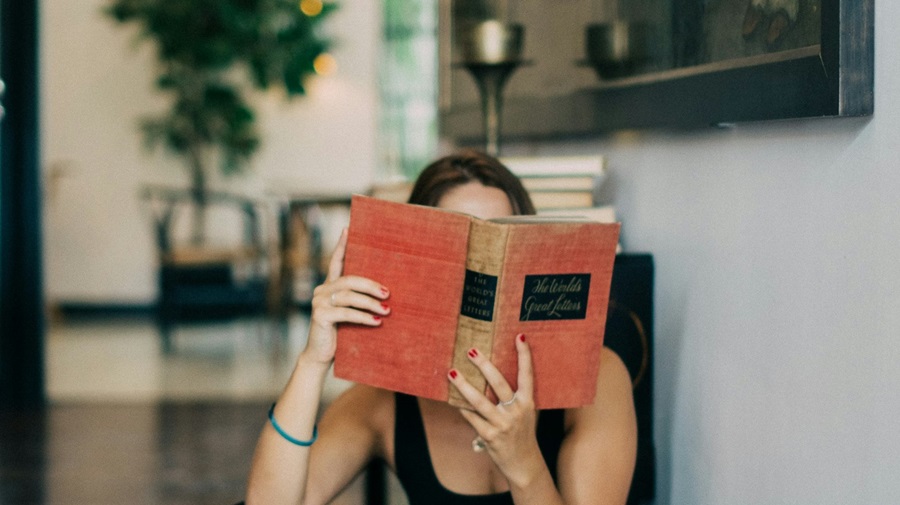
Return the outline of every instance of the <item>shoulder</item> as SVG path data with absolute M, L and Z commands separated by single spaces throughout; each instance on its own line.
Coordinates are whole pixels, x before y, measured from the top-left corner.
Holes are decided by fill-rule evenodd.
M 604 348 L 602 352 L 594 401 L 591 405 L 566 411 L 566 432 L 559 458 L 559 478 L 561 494 L 573 502 L 595 502 L 600 498 L 605 502 L 625 504 L 636 460 L 637 428 L 630 374 L 619 356 L 612 350 Z M 597 479 L 596 475 L 603 475 L 604 479 Z
M 632 395 L 632 382 L 630 373 L 621 357 L 614 351 L 607 347 L 603 347 L 601 354 L 600 363 L 598 374 L 597 389 L 598 393 L 613 394 L 625 394 L 630 398 Z
M 633 393 L 630 373 L 623 361 L 616 352 L 604 346 L 601 355 L 593 404 L 584 407 L 567 411 L 566 422 L 568 428 L 574 427 L 578 424 L 595 425 L 604 421 L 615 421 L 627 425 L 631 423 L 634 417 Z
M 392 439 L 394 419 L 394 393 L 389 391 L 364 385 L 353 385 L 337 397 L 325 410 L 320 424 L 332 428 L 337 428 L 344 433 L 354 433 L 371 439 L 381 452 L 392 443 Z
M 326 408 L 325 416 L 339 420 L 376 426 L 393 419 L 394 401 L 394 393 L 389 391 L 364 385 L 353 385 L 343 392 Z
M 384 457 L 386 437 L 392 435 L 392 431 L 385 428 L 392 418 L 392 394 L 364 386 L 352 386 L 328 404 L 318 423 L 319 438 L 312 446 L 309 459 L 309 472 L 307 490 L 307 498 L 309 503 L 327 503 L 364 470 L 366 464 L 376 458 Z
M 370 407 L 386 408 L 393 405 L 394 392 L 361 384 L 352 385 L 335 398 L 331 405 L 334 407 L 343 408 L 355 405 Z

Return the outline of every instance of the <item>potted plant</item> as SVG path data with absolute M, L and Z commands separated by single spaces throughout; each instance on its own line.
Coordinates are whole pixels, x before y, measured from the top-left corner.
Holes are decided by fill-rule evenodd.
M 192 235 L 194 242 L 202 241 L 204 215 L 207 202 L 209 173 L 218 166 L 226 175 L 242 171 L 260 143 L 252 106 L 245 97 L 248 85 L 264 90 L 276 85 L 281 86 L 289 97 L 306 93 L 304 83 L 326 56 L 331 42 L 318 31 L 321 23 L 336 7 L 335 3 L 316 0 L 112 0 L 103 12 L 118 22 L 138 24 L 140 37 L 156 44 L 158 64 L 156 87 L 171 98 L 170 108 L 161 114 L 145 117 L 140 124 L 145 142 L 149 147 L 163 145 L 183 159 L 190 174 L 190 191 L 195 210 Z

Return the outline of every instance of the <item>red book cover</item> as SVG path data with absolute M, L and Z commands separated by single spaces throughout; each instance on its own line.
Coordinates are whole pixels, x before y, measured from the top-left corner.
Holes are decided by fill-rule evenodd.
M 514 339 L 520 333 L 526 334 L 534 358 L 536 406 L 541 409 L 578 407 L 592 402 L 594 395 L 619 225 L 566 219 L 523 216 L 491 221 L 439 209 L 353 196 L 344 275 L 362 275 L 382 283 L 389 288 L 391 312 L 378 328 L 347 324 L 339 325 L 335 369 L 336 377 L 463 406 L 467 405 L 446 379 L 449 370 L 454 367 L 493 398 L 480 373 L 465 358 L 466 350 L 475 346 L 498 367 L 515 390 L 517 377 L 517 356 Z

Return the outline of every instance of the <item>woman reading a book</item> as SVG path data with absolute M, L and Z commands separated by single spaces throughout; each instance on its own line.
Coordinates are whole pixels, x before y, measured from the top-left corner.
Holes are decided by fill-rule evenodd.
M 259 438 L 248 483 L 247 504 L 326 504 L 360 474 L 371 460 L 380 459 L 397 474 L 411 504 L 625 504 L 636 458 L 636 424 L 629 373 L 616 353 L 603 348 L 593 404 L 576 409 L 535 411 L 533 400 L 533 383 L 528 335 L 518 335 L 515 341 L 519 364 L 516 391 L 478 349 L 469 350 L 469 358 L 483 374 L 499 402 L 491 401 L 453 369 L 446 378 L 475 409 L 459 409 L 444 402 L 414 397 L 362 385 L 353 385 L 330 405 L 316 424 L 325 379 L 334 359 L 338 324 L 349 323 L 377 326 L 391 316 L 391 288 L 373 279 L 342 275 L 346 230 L 332 258 L 327 278 L 314 292 L 308 341 Z M 414 186 L 409 203 L 434 206 L 488 218 L 534 213 L 533 205 L 518 179 L 497 160 L 476 152 L 465 152 L 438 160 L 425 169 Z

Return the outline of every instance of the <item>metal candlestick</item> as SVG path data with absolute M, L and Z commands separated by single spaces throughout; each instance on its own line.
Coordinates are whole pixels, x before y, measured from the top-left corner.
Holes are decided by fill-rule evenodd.
M 644 23 L 634 23 L 619 20 L 607 23 L 588 24 L 585 29 L 585 48 L 587 55 L 587 60 L 584 64 L 593 67 L 599 79 L 611 79 L 633 75 L 644 65 L 652 59 L 651 49 L 652 45 L 650 26 Z
M 469 26 L 459 31 L 459 46 L 462 57 L 461 66 L 467 69 L 476 82 L 480 93 L 486 153 L 493 156 L 499 156 L 503 89 L 509 77 L 524 62 L 520 59 L 522 50 L 523 29 L 522 25 L 507 25 L 495 20 L 487 20 Z

